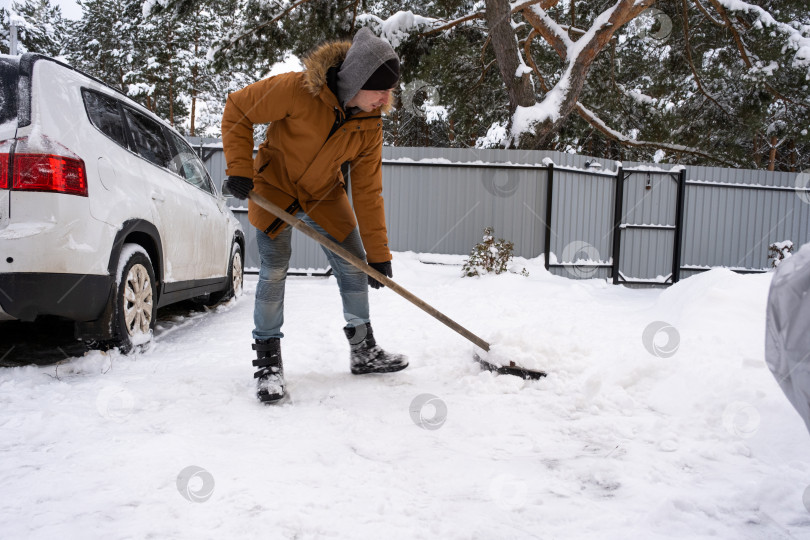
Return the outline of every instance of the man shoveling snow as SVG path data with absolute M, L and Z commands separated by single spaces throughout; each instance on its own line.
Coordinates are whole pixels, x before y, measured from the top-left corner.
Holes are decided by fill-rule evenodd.
M 380 111 L 389 105 L 390 93 L 399 79 L 399 59 L 390 44 L 367 29 L 360 29 L 352 42 L 331 42 L 321 45 L 305 60 L 306 70 L 267 78 L 229 95 L 223 115 L 222 130 L 228 177 L 224 185 L 239 199 L 247 198 L 251 190 L 293 214 L 361 259 L 367 259 L 371 267 L 391 278 L 392 271 L 382 196 L 382 123 Z M 280 345 L 285 283 L 291 252 L 291 228 L 250 200 L 248 216 L 255 228 L 261 263 L 255 302 L 253 331 L 258 399 L 267 404 L 281 401 L 286 395 Z M 353 374 L 396 372 L 409 366 L 406 356 L 388 353 L 377 346 L 370 323 L 368 288 L 383 286 L 328 250 L 324 249 L 340 288 L 346 325 L 343 330 L 350 344 L 350 367 Z M 253 125 L 269 123 L 266 136 L 253 159 Z M 351 163 L 352 211 L 340 167 L 347 161 Z

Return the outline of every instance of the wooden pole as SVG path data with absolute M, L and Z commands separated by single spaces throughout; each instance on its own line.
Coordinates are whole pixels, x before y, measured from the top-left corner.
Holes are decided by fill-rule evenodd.
M 267 199 L 252 191 L 249 195 L 250 200 L 320 244 L 341 257 L 358 269 L 387 287 L 464 337 L 485 351 L 490 351 L 490 344 L 451 319 L 387 277 L 368 265 L 365 261 L 357 257 L 336 243 L 325 237 L 299 219 L 291 215 Z

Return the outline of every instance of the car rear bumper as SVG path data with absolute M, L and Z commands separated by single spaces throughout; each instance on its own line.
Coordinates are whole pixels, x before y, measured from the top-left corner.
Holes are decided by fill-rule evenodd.
M 76 321 L 91 321 L 100 317 L 110 296 L 111 289 L 114 283 L 110 275 L 46 273 L 2 273 L 0 277 L 0 320 L 11 318 L 32 322 L 38 315 L 52 315 L 64 317 Z

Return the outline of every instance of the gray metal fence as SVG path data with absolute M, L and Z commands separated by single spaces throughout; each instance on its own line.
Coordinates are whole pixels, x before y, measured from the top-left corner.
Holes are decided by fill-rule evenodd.
M 384 147 L 383 152 L 383 189 L 391 250 L 466 255 L 481 238 L 485 226 L 494 226 L 496 236 L 514 242 L 516 255 L 528 258 L 543 257 L 550 272 L 576 278 L 613 278 L 614 283 L 670 283 L 712 267 L 725 267 L 744 272 L 761 272 L 769 269 L 768 245 L 790 239 L 797 246 L 810 241 L 810 192 L 808 175 L 703 167 L 687 167 L 613 161 L 547 151 L 494 150 Z M 326 258 L 315 243 L 295 232 L 291 268 L 298 272 L 324 272 L 327 267 Z M 225 176 L 224 157 L 218 142 L 196 142 L 216 183 L 220 184 Z M 252 228 L 247 221 L 246 209 L 234 208 L 247 233 L 246 267 L 255 270 L 259 267 Z

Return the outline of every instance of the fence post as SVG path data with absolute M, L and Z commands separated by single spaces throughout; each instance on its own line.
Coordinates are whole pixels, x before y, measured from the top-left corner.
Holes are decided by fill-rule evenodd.
M 19 53 L 17 52 L 18 46 L 17 21 L 13 19 L 10 23 L 9 32 L 10 37 L 9 52 L 10 55 L 15 56 Z
M 619 257 L 621 245 L 621 225 L 623 214 L 623 188 L 624 180 L 623 167 L 619 166 L 617 171 L 616 182 L 614 208 L 613 247 L 612 264 L 612 270 L 613 284 L 619 284 Z
M 680 276 L 681 258 L 683 238 L 683 218 L 685 201 L 686 173 L 686 169 L 684 168 L 679 172 L 678 179 L 676 211 L 675 236 L 673 258 L 672 283 L 678 283 Z
M 554 163 L 549 163 L 547 167 L 547 192 L 545 230 L 544 246 L 545 250 L 545 267 L 547 271 L 549 270 L 550 258 L 551 228 L 552 214 L 553 208 L 552 204 L 553 192 L 554 170 Z

